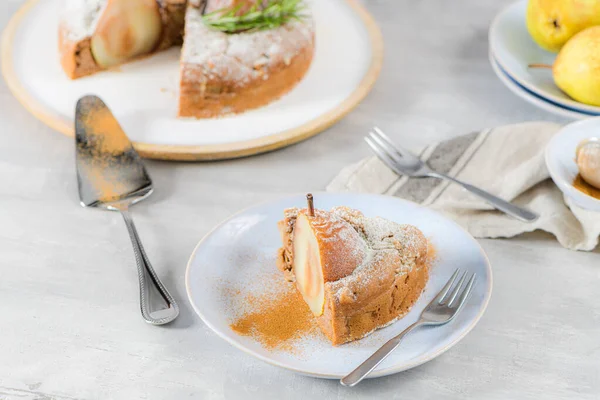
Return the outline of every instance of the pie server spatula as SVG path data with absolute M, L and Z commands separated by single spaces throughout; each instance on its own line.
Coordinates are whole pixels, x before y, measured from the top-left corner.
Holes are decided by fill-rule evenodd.
M 100 98 L 93 96 L 85 96 L 79 100 L 76 107 L 75 130 L 77 179 L 81 205 L 85 207 L 93 207 L 120 212 L 125 222 L 133 246 L 139 278 L 141 312 L 145 321 L 154 325 L 163 325 L 175 319 L 179 313 L 178 305 L 159 279 L 152 267 L 143 247 L 129 210 L 130 206 L 148 197 L 153 191 L 152 182 L 140 157 L 109 109 Z

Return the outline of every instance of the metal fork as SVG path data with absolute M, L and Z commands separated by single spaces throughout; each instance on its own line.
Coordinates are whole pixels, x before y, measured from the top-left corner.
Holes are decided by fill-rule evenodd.
M 476 273 L 471 274 L 466 285 L 463 285 L 467 278 L 467 271 L 463 273 L 459 281 L 450 292 L 450 290 L 455 282 L 460 272 L 458 268 L 443 288 L 422 312 L 418 320 L 398 335 L 388 341 L 372 355 L 349 374 L 340 380 L 341 384 L 348 387 L 353 387 L 361 381 L 368 375 L 390 354 L 398 347 L 405 336 L 415 328 L 426 325 L 442 325 L 451 321 L 459 312 L 463 307 L 471 291 L 476 278 Z
M 389 137 L 382 132 L 379 128 L 375 127 L 365 139 L 367 143 L 379 158 L 389 167 L 397 173 L 401 175 L 406 175 L 410 177 L 433 177 L 450 181 L 460 185 L 470 192 L 478 196 L 497 209 L 513 217 L 526 222 L 532 222 L 538 219 L 539 215 L 524 208 L 517 206 L 487 192 L 474 186 L 442 173 L 434 171 L 423 161 L 409 151 L 393 143 Z

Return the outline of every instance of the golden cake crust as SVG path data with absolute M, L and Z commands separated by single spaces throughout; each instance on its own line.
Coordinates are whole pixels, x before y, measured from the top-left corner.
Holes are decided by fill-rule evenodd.
M 379 218 L 367 219 L 358 211 L 342 207 L 331 210 L 332 218 L 342 220 L 362 235 L 367 254 L 362 264 L 346 277 L 325 283 L 325 303 L 323 315 L 316 317 L 321 330 L 335 346 L 364 337 L 373 331 L 389 324 L 405 315 L 417 300 L 425 287 L 429 274 L 427 258 L 428 241 L 416 227 L 409 225 L 401 225 Z M 285 210 L 285 218 L 278 224 L 284 245 L 278 252 L 278 267 L 285 273 L 287 280 L 294 280 L 293 263 L 293 236 L 295 221 L 299 212 L 305 212 L 297 209 Z M 347 251 L 351 251 L 341 239 L 336 246 Z
M 363 261 L 366 255 L 366 251 L 362 245 L 362 239 L 359 233 L 349 224 L 342 220 L 329 218 L 328 213 L 318 210 L 314 210 L 315 215 L 310 217 L 311 225 L 319 243 L 320 260 L 324 264 L 322 272 L 324 282 L 334 282 L 351 275 L 354 271 Z M 308 215 L 307 210 L 300 210 L 296 216 Z M 347 246 L 339 246 L 339 238 L 342 237 Z M 354 251 L 348 251 L 349 248 Z

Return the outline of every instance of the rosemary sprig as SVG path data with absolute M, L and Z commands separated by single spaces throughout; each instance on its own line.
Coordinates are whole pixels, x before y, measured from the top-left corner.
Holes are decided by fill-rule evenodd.
M 213 29 L 228 33 L 234 33 L 272 29 L 279 27 L 293 20 L 300 20 L 305 17 L 302 13 L 305 7 L 302 0 L 269 0 L 266 5 L 261 6 L 261 1 L 257 0 L 252 7 L 245 12 L 239 15 L 238 14 L 243 5 L 239 5 L 235 7 L 218 10 L 203 16 L 203 20 L 205 24 Z

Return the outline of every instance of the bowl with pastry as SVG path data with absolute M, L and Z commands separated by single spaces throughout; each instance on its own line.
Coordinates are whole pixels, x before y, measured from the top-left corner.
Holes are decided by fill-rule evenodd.
M 591 118 L 567 125 L 553 137 L 547 146 L 545 154 L 546 165 L 553 180 L 563 193 L 577 205 L 588 210 L 600 212 L 600 118 Z
M 271 364 L 309 376 L 334 379 L 344 377 L 388 340 L 416 321 L 424 307 L 433 299 L 458 267 L 477 275 L 470 299 L 453 321 L 440 327 L 418 330 L 376 368 L 370 377 L 384 376 L 411 368 L 433 359 L 449 349 L 466 335 L 482 316 L 491 295 L 492 273 L 488 259 L 479 245 L 465 230 L 436 212 L 397 198 L 366 194 L 317 193 L 309 204 L 303 195 L 275 199 L 243 211 L 226 220 L 200 241 L 189 260 L 186 275 L 186 288 L 193 307 L 204 323 L 226 341 L 250 355 Z

